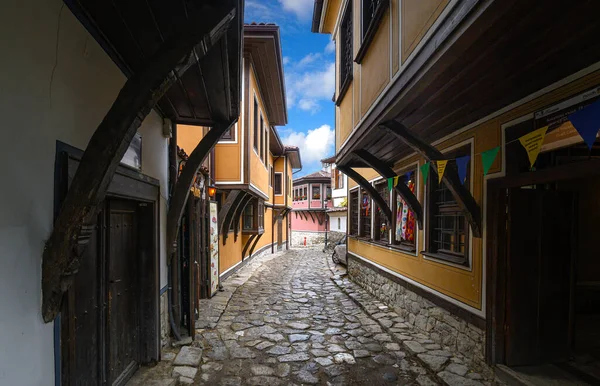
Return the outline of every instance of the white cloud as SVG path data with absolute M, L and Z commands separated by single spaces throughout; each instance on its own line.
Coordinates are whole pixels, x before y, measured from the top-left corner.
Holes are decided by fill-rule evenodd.
M 303 164 L 307 166 L 318 162 L 329 155 L 333 150 L 335 138 L 334 130 L 328 125 L 323 125 L 318 128 L 311 130 L 306 133 L 293 131 L 286 137 L 282 138 L 283 143 L 286 145 L 298 146 L 300 149 L 300 153 Z
M 291 12 L 295 14 L 300 20 L 308 20 L 312 16 L 313 6 L 314 0 L 279 0 L 279 2 L 282 6 L 285 11 Z
M 283 64 L 285 65 L 289 64 L 291 59 L 287 56 L 284 56 L 283 59 Z
M 317 105 L 321 100 L 330 101 L 333 95 L 335 88 L 335 67 L 334 63 L 326 63 L 320 68 L 299 73 L 292 71 L 288 72 L 286 78 L 287 98 L 288 108 L 293 108 L 298 101 L 300 109 L 307 110 L 312 110 L 312 106 Z M 300 105 L 300 100 L 303 103 Z
M 311 99 L 301 99 L 298 103 L 298 107 L 302 110 L 307 111 L 312 113 L 316 113 L 320 108 L 320 107 L 316 101 Z
M 327 45 L 325 49 L 325 52 L 328 53 L 334 53 L 335 51 L 335 43 L 332 39 Z
M 298 67 L 304 67 L 315 62 L 316 61 L 322 58 L 322 54 L 320 53 L 309 53 L 309 54 L 302 58 L 297 64 Z

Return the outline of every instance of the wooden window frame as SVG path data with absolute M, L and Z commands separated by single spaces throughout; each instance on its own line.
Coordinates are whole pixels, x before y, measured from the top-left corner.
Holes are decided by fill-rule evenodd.
M 394 190 L 392 196 L 391 204 L 392 206 L 392 215 L 393 219 L 392 228 L 390 229 L 391 243 L 391 247 L 400 249 L 404 251 L 414 253 L 416 252 L 417 238 L 418 231 L 415 227 L 415 234 L 414 242 L 410 242 L 396 239 L 396 234 L 395 229 L 397 225 L 396 221 L 398 208 L 397 209 L 398 198 L 399 194 Z M 408 173 L 412 173 L 415 179 L 415 185 L 416 183 L 417 169 L 411 168 L 398 173 L 399 179 L 398 183 L 405 183 L 406 185 L 405 177 Z M 413 213 L 413 217 L 415 217 L 415 226 L 417 222 L 416 217 L 413 211 L 409 209 Z
M 372 214 L 374 218 L 374 223 L 372 231 L 373 235 L 373 240 L 377 242 L 385 244 L 389 244 L 390 236 L 390 231 L 391 225 L 376 203 L 373 203 Z M 389 206 L 390 202 L 390 196 L 388 188 L 387 180 L 382 180 L 375 183 L 374 182 L 374 186 L 384 200 Z M 387 235 L 384 239 L 379 231 L 382 223 L 386 223 L 388 227 L 387 230 Z
M 429 179 L 426 186 L 427 204 L 425 209 L 427 218 L 426 241 L 426 251 L 422 253 L 427 257 L 446 262 L 466 267 L 470 267 L 470 261 L 469 257 L 470 249 L 470 226 L 463 211 L 454 200 L 444 182 L 438 183 L 438 175 L 432 167 L 429 174 Z M 453 233 L 455 249 L 441 249 L 437 244 L 443 243 L 443 239 L 439 235 Z M 447 154 L 449 161 L 460 156 L 471 154 L 471 145 L 467 145 Z M 441 215 L 447 218 L 454 218 L 454 223 L 452 232 L 448 229 L 440 228 L 439 223 Z M 467 172 L 467 179 L 464 186 L 470 187 L 471 179 L 470 171 L 471 165 L 469 164 Z M 447 201 L 441 201 L 435 196 L 442 194 Z M 457 251 L 456 249 L 460 248 L 460 244 L 464 244 L 464 252 Z M 460 243 L 461 235 L 464 235 L 464 242 Z M 459 229 L 462 221 L 463 230 Z
M 360 209 L 359 188 L 349 192 L 349 199 L 348 203 L 349 209 L 349 217 L 350 223 L 348 227 L 348 234 L 355 237 L 359 237 L 359 213 Z
M 359 216 L 360 220 L 359 225 L 359 237 L 364 238 L 362 239 L 372 240 L 372 226 L 373 208 L 373 204 L 372 199 L 364 189 L 360 189 L 359 202 Z M 369 201 L 370 201 L 369 206 L 369 215 L 363 215 L 363 210 L 362 206 L 363 196 L 367 196 Z M 366 231 L 368 227 L 368 232 Z
M 331 185 L 326 185 L 325 188 L 325 200 L 331 200 L 332 198 L 332 192 Z
M 283 173 L 279 172 L 275 172 L 274 175 L 274 183 L 273 181 L 274 187 L 273 185 L 275 195 L 279 196 L 283 195 Z M 280 178 L 278 184 L 277 177 L 278 175 Z
M 356 63 L 360 64 L 367 53 L 369 47 L 373 41 L 380 24 L 389 6 L 390 0 L 361 0 L 361 45 L 354 60 Z M 377 2 L 376 8 L 371 10 L 371 5 L 375 2 Z
M 263 163 L 264 165 L 265 161 L 264 152 L 265 149 L 264 144 L 264 119 L 261 113 L 260 118 L 260 134 L 259 134 L 261 137 L 259 141 L 259 157 Z
M 321 200 L 322 196 L 322 189 L 321 184 L 311 184 L 311 200 Z M 316 188 L 320 191 L 317 193 L 318 197 L 315 197 L 315 188 Z
M 253 198 L 248 204 L 245 208 L 243 214 L 243 224 L 242 233 L 247 234 L 260 234 L 264 233 L 264 217 L 265 209 L 264 200 L 256 198 Z
M 349 88 L 351 82 L 353 77 L 353 37 L 352 2 L 349 2 L 344 13 L 340 27 L 340 59 L 339 64 L 340 86 L 336 102 L 336 105 L 339 106 Z
M 256 96 L 254 98 L 254 119 L 253 136 L 254 134 L 253 142 L 253 146 L 255 151 L 258 152 L 258 141 L 259 137 L 258 131 L 259 119 L 258 102 Z

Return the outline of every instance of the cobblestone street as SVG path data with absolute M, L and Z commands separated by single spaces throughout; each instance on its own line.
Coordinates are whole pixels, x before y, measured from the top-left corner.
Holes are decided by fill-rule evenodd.
M 475 385 L 489 384 L 482 376 L 469 370 L 462 361 L 429 340 L 427 336 L 414 332 L 403 319 L 382 303 L 373 300 L 362 305 L 348 296 L 338 285 L 344 280 L 333 281 L 327 255 L 316 249 L 294 249 L 264 262 L 232 294 L 215 328 L 198 329 L 195 342 L 190 346 L 183 347 L 175 359 L 175 353 L 167 354 L 161 365 L 169 364 L 173 376 L 180 376 L 181 384 L 210 385 L 285 385 L 298 384 L 345 385 L 383 385 L 388 384 L 411 385 Z M 357 288 L 349 290 L 356 299 Z

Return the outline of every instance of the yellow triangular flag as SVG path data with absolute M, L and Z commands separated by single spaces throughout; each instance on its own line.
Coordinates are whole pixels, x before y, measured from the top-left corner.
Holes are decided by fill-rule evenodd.
M 448 161 L 449 160 L 438 160 L 437 162 L 436 160 L 437 166 L 437 171 L 438 175 L 439 183 L 441 183 Z
M 519 138 L 520 142 L 527 152 L 529 158 L 530 164 L 530 168 L 532 168 L 536 161 L 544 141 L 545 136 L 548 129 L 548 125 L 525 135 Z
M 396 187 L 398 184 L 399 176 L 395 176 L 394 179 L 393 183 L 393 187 Z

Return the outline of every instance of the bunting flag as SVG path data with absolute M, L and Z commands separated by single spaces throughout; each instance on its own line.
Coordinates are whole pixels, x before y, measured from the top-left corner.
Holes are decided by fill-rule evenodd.
M 590 150 L 591 150 L 596 140 L 597 135 L 600 128 L 600 99 L 590 105 L 568 116 L 569 119 Z
M 449 160 L 438 160 L 437 162 L 436 160 L 438 176 L 439 183 L 441 183 L 443 177 L 448 161 Z
M 395 176 L 394 179 L 393 186 L 394 188 L 398 185 L 399 177 L 400 176 Z
M 493 163 L 500 149 L 500 147 L 496 147 L 494 148 L 481 153 L 483 166 L 484 176 L 487 175 L 487 174 Z
M 424 185 L 426 185 L 428 179 L 429 169 L 429 163 L 426 163 L 420 167 L 420 171 L 421 171 L 423 177 Z
M 391 191 L 393 187 L 394 179 L 395 178 L 388 178 L 387 180 L 388 186 L 388 190 Z
M 548 129 L 548 126 L 538 129 L 519 138 L 519 142 L 520 142 L 527 152 L 529 158 L 530 164 L 530 168 L 532 168 L 536 161 L 544 141 L 545 135 Z
M 456 158 L 456 163 L 458 171 L 458 175 L 461 182 L 463 184 L 465 183 L 467 175 L 467 169 L 468 163 L 470 159 L 470 155 L 467 155 L 462 157 Z

